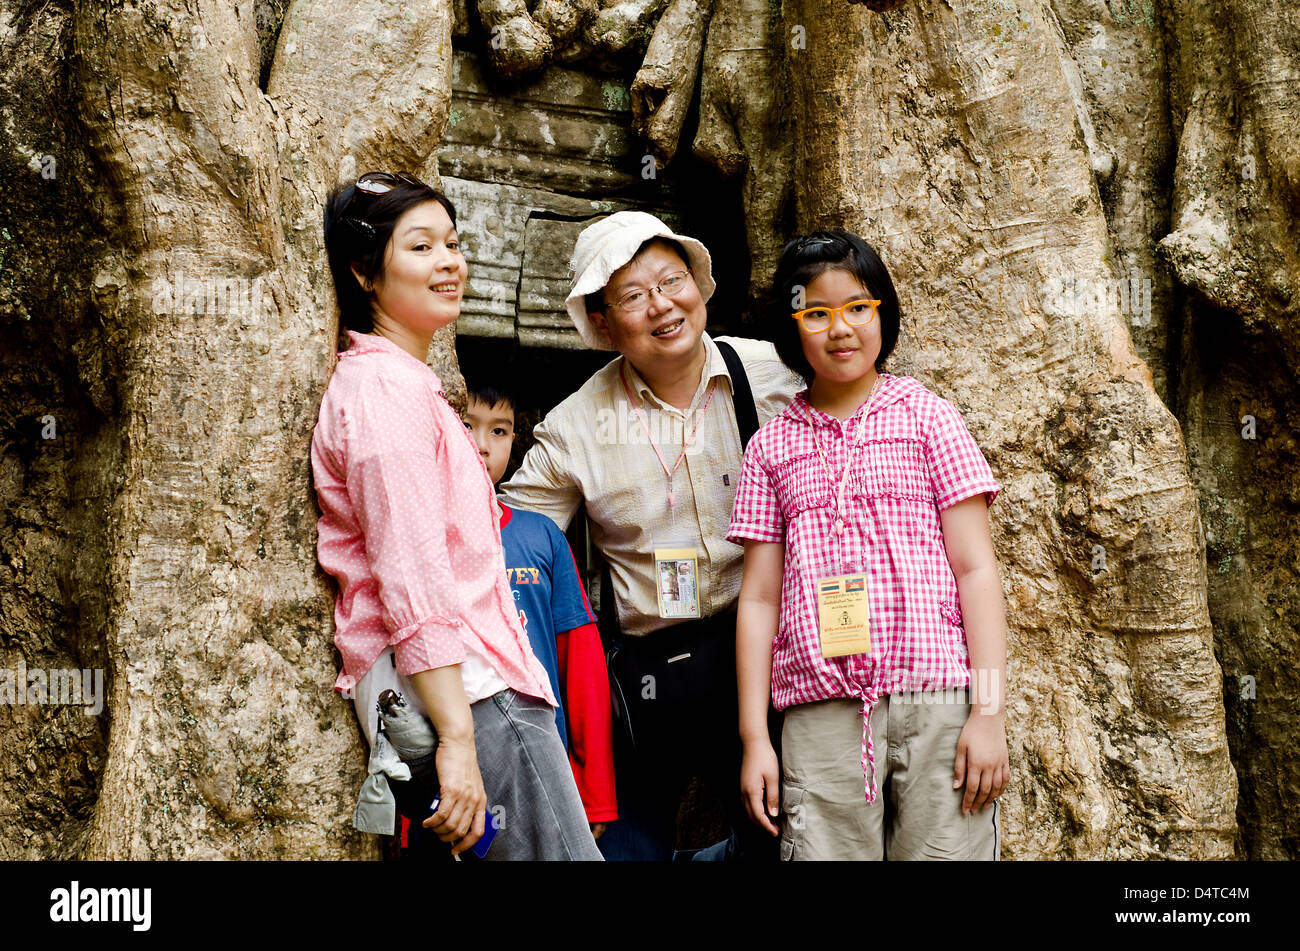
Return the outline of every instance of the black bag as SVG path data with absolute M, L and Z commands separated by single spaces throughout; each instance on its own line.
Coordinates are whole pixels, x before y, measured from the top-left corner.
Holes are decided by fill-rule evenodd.
M 707 618 L 680 623 L 645 636 L 617 641 L 607 655 L 612 695 L 617 694 L 615 711 L 637 756 L 647 763 L 670 764 L 680 760 L 682 766 L 694 759 L 681 745 L 694 741 L 704 751 L 718 738 L 711 735 L 708 728 L 734 717 L 737 704 L 735 676 L 735 611 L 729 611 Z

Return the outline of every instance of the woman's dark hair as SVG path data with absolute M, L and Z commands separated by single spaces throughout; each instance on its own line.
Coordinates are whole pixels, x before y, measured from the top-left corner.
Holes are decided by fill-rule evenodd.
M 383 269 L 384 253 L 398 219 L 413 206 L 436 200 L 446 211 L 454 228 L 456 221 L 454 205 L 442 192 L 410 176 L 405 176 L 386 192 L 374 195 L 358 190 L 355 183 L 337 186 L 331 192 L 325 206 L 324 219 L 324 240 L 341 316 L 341 328 L 363 333 L 373 331 L 371 293 L 364 290 L 350 269 L 353 263 L 372 285 Z
M 772 296 L 769 301 L 769 336 L 784 363 L 811 384 L 814 373 L 804 355 L 798 324 L 791 316 L 799 307 L 793 306 L 802 296 L 801 292 L 816 276 L 833 269 L 848 271 L 876 299 L 880 300 L 878 315 L 881 325 L 881 351 L 874 365 L 880 373 L 897 342 L 900 325 L 900 313 L 897 295 L 887 268 L 875 250 L 859 236 L 839 228 L 813 232 L 790 241 L 784 248 L 774 276 Z

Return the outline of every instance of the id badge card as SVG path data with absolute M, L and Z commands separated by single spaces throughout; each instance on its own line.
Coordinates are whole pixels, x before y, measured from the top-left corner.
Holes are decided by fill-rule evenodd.
M 654 574 L 660 618 L 669 619 L 698 619 L 700 615 L 700 600 L 697 555 L 696 547 L 674 542 L 664 542 L 653 547 Z
M 869 654 L 871 649 L 868 610 L 866 574 L 859 573 L 819 579 L 816 587 L 820 644 L 823 656 L 827 658 L 859 654 Z

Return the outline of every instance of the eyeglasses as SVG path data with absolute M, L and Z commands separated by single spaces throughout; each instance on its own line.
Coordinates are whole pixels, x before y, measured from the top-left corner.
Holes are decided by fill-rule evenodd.
M 649 304 L 652 291 L 657 291 L 665 297 L 675 296 L 684 288 L 690 275 L 689 270 L 678 270 L 670 273 L 661 278 L 658 284 L 649 288 L 635 288 L 626 292 L 613 304 L 626 312 L 635 313 L 646 309 Z
M 799 321 L 803 329 L 809 333 L 818 333 L 827 331 L 831 327 L 835 314 L 840 314 L 848 326 L 857 327 L 868 325 L 875 319 L 880 300 L 861 299 L 849 302 L 839 307 L 814 307 L 795 312 L 791 316 Z
M 403 172 L 392 173 L 382 171 L 366 172 L 356 180 L 356 188 L 363 193 L 371 195 L 382 195 L 403 182 L 418 187 L 424 187 L 424 183 Z
M 344 209 L 344 221 L 351 225 L 366 238 L 373 238 L 376 232 L 372 225 L 360 218 L 346 216 L 360 195 L 377 196 L 387 193 L 402 183 L 418 187 L 426 187 L 422 182 L 403 172 L 392 173 L 381 171 L 372 171 L 362 175 L 356 180 L 354 193 Z

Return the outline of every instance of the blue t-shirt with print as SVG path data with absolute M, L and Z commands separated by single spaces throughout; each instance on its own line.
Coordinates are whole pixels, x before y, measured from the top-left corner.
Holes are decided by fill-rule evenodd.
M 575 561 L 566 537 L 548 517 L 536 513 L 503 507 L 511 516 L 501 531 L 507 573 L 522 626 L 528 635 L 535 654 L 547 672 L 555 697 L 561 699 L 556 634 L 595 622 L 581 585 Z M 562 702 L 556 709 L 557 727 L 567 750 L 568 738 Z

